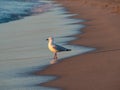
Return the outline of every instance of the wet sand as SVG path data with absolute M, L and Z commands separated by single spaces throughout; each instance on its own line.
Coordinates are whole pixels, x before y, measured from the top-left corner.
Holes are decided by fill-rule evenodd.
M 72 18 L 81 18 L 87 20 L 83 23 L 87 26 L 82 30 L 84 34 L 80 34 L 76 35 L 77 39 L 73 41 L 70 42 L 70 44 L 78 45 L 82 45 L 86 46 L 95 47 L 96 49 L 95 51 L 81 55 L 76 56 L 69 58 L 68 58 L 57 64 L 52 65 L 48 67 L 48 68 L 41 72 L 37 72 L 37 74 L 44 75 L 55 75 L 59 78 L 55 80 L 47 83 L 42 84 L 45 86 L 56 87 L 61 88 L 64 90 L 120 90 L 120 4 L 119 0 L 69 0 L 56 0 L 58 4 L 59 3 L 60 3 L 65 7 L 66 7 L 69 12 L 73 13 L 78 15 Z

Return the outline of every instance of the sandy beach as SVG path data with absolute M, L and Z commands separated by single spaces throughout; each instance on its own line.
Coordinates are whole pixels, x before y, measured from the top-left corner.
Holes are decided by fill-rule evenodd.
M 81 55 L 76 56 L 69 58 L 68 58 L 57 64 L 52 65 L 48 67 L 48 68 L 41 72 L 37 72 L 37 74 L 44 75 L 55 75 L 59 77 L 59 78 L 53 81 L 46 83 L 42 84 L 45 86 L 62 88 L 64 90 L 120 90 L 120 41 L 119 43 L 120 37 L 120 30 L 119 32 L 120 26 L 120 1 L 118 0 L 68 0 L 56 0 L 58 4 L 59 3 L 66 7 L 69 12 L 75 14 L 79 14 L 76 16 L 72 18 L 77 18 L 87 20 L 83 23 L 87 26 L 82 30 L 84 34 L 80 34 L 76 35 L 77 39 L 73 41 L 70 42 L 70 44 L 87 46 L 94 47 L 97 49 L 93 52 L 88 53 Z

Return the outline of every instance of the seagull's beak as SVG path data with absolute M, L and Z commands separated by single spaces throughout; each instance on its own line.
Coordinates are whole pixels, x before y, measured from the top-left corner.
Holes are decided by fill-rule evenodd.
M 47 41 L 49 40 L 47 39 L 46 39 Z

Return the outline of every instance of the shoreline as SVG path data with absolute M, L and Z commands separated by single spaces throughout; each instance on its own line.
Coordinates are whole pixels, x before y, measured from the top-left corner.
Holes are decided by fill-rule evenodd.
M 72 18 L 81 18 L 86 20 L 87 21 L 82 23 L 86 25 L 86 27 L 82 29 L 83 34 L 78 35 L 80 34 L 74 35 L 78 38 L 68 43 L 75 45 L 80 45 L 94 47 L 98 50 L 96 50 L 92 52 L 80 55 L 75 56 L 68 58 L 57 64 L 52 65 L 46 69 L 37 73 L 37 74 L 42 75 L 54 75 L 60 77 L 55 80 L 42 84 L 43 86 L 56 87 L 61 88 L 67 90 L 81 90 L 79 89 L 86 90 L 119 90 L 120 88 L 120 82 L 119 78 L 120 72 L 119 73 L 120 64 L 119 66 L 120 60 L 119 62 L 120 56 L 119 52 L 120 53 L 119 49 L 120 43 L 118 42 L 120 38 L 119 34 L 120 34 L 119 30 L 120 26 L 119 27 L 120 17 L 119 12 L 117 13 L 111 12 L 111 8 L 109 8 L 109 4 L 107 4 L 107 9 L 103 7 L 103 3 L 95 0 L 89 1 L 90 0 L 78 0 L 74 1 L 70 0 L 69 1 L 59 0 L 55 0 L 59 3 L 63 4 L 63 6 L 67 8 L 71 13 L 75 14 L 77 13 L 78 15 Z M 80 1 L 82 2 L 79 7 L 79 5 Z M 96 2 L 98 6 L 95 5 Z
M 0 77 L 0 81 L 1 85 L 0 89 L 4 90 L 11 89 L 11 90 L 15 89 L 26 90 L 24 89 L 31 90 L 46 90 L 50 89 L 54 90 L 52 88 L 42 87 L 43 86 L 38 86 L 39 83 L 47 82 L 54 79 L 54 76 L 39 76 L 33 75 L 35 71 L 42 70 L 45 66 L 50 64 L 50 60 L 52 60 L 52 55 L 53 55 L 49 50 L 48 51 L 46 38 L 50 37 L 48 36 L 53 36 L 57 39 L 58 38 L 57 42 L 61 44 L 66 44 L 65 47 L 71 48 L 75 50 L 66 53 L 62 53 L 59 57 L 60 58 L 65 58 L 76 54 L 80 51 L 76 50 L 77 47 L 73 47 L 65 43 L 63 43 L 73 39 L 72 37 L 65 37 L 63 36 L 71 35 L 75 34 L 78 31 L 73 31 L 71 30 L 76 30 L 81 27 L 78 25 L 74 25 L 72 24 L 78 22 L 78 20 L 77 20 L 66 18 L 73 15 L 74 14 L 63 14 L 66 12 L 63 7 L 60 7 L 55 4 L 55 6 L 51 1 L 47 3 L 50 5 L 54 5 L 51 7 L 50 11 L 40 14 L 27 17 L 23 19 L 9 22 L 10 23 L 4 23 L 0 24 L 0 32 L 1 30 L 0 37 L 1 37 L 0 44 L 1 42 L 0 51 L 1 55 L 0 64 L 0 73 L 1 71 Z M 55 20 L 55 22 L 51 21 Z M 84 51 L 82 47 L 82 51 Z

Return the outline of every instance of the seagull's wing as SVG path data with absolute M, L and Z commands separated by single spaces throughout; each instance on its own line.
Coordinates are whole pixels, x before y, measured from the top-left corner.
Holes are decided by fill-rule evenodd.
M 52 47 L 55 49 L 59 52 L 64 51 L 71 51 L 71 49 L 68 49 L 59 45 L 56 45 L 56 44 Z

